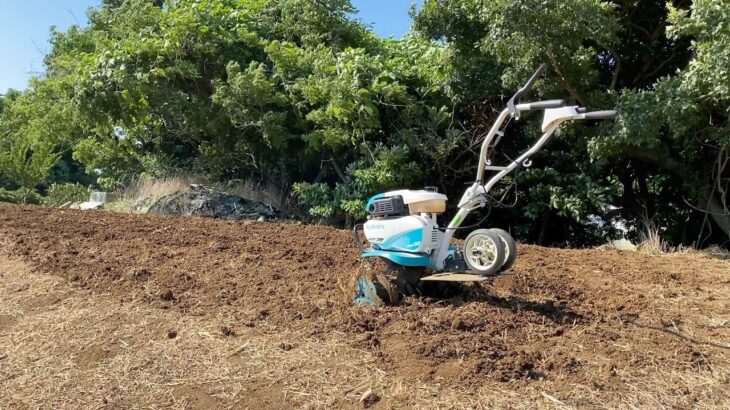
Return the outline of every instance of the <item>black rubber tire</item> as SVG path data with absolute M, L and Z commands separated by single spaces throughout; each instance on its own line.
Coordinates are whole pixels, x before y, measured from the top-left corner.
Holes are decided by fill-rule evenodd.
M 505 259 L 502 266 L 502 270 L 505 271 L 511 268 L 515 262 L 517 257 L 517 247 L 516 243 L 514 239 L 509 233 L 502 229 L 498 228 L 490 228 L 489 230 L 495 233 L 502 239 L 504 244 L 506 248 Z
M 505 255 L 505 249 L 502 241 L 499 235 L 487 229 L 478 229 L 470 233 L 465 240 L 463 252 L 466 263 L 470 270 L 481 276 L 492 276 L 501 271 Z M 476 236 L 484 236 L 494 244 L 495 258 L 492 264 L 485 268 L 473 265 L 470 259 L 469 254 L 470 241 Z

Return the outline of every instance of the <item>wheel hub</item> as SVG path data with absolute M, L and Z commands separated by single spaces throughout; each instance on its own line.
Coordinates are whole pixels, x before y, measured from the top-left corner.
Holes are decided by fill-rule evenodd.
M 495 253 L 494 244 L 490 243 L 487 238 L 476 238 L 468 250 L 469 250 L 469 258 L 474 263 L 481 266 L 488 266 L 493 263 L 496 257 Z

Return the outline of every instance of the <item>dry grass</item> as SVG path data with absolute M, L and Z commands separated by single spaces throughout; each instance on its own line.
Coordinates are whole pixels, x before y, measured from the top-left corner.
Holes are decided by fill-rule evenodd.
M 166 177 L 154 179 L 144 178 L 136 179 L 123 189 L 122 193 L 122 197 L 136 204 L 145 199 L 158 199 L 163 197 L 183 190 L 187 188 L 192 184 L 200 184 L 206 182 L 201 178 L 190 176 L 175 176 L 173 177 Z
M 673 250 L 662 237 L 659 229 L 654 222 L 646 218 L 643 219 L 644 229 L 639 235 L 640 239 L 639 246 L 641 250 L 650 253 L 665 253 Z
M 224 193 L 239 196 L 246 199 L 270 205 L 281 211 L 284 216 L 303 217 L 302 211 L 297 205 L 294 200 L 286 191 L 271 184 L 242 180 L 234 180 L 223 183 L 214 183 L 202 177 L 189 175 L 180 175 L 154 179 L 146 178 L 136 179 L 125 187 L 120 194 L 120 199 L 107 205 L 106 209 L 118 212 L 134 212 L 140 204 L 153 201 L 163 197 L 186 189 L 193 184 L 202 184 Z
M 450 408 L 483 407 L 478 398 L 461 390 L 442 389 L 437 385 L 409 383 L 379 367 L 372 352 L 355 348 L 345 334 L 335 333 L 317 337 L 260 324 L 254 329 L 235 327 L 235 334 L 226 335 L 220 330 L 239 321 L 223 312 L 202 316 L 186 315 L 176 310 L 162 311 L 131 300 L 121 304 L 104 296 L 70 288 L 62 279 L 51 276 L 32 274 L 24 263 L 0 256 L 0 267 L 15 274 L 0 283 L 0 316 L 12 318 L 0 336 L 0 361 L 0 402 L 11 408 L 39 407 L 65 409 L 106 407 L 241 408 L 329 408 L 358 405 L 362 394 L 370 389 L 390 406 L 414 408 Z M 532 407 L 529 400 L 505 389 L 497 393 L 485 389 L 482 393 L 504 402 Z
M 719 246 L 715 245 L 700 250 L 690 246 L 678 245 L 680 246 L 673 246 L 662 238 L 662 229 L 652 220 L 645 216 L 642 218 L 643 230 L 639 234 L 639 241 L 638 250 L 651 255 L 657 255 L 677 253 L 702 253 L 720 259 L 730 259 L 730 251 Z
M 626 388 L 622 394 L 615 394 L 591 383 L 573 386 L 572 391 L 557 393 L 552 380 L 536 381 L 527 384 L 486 382 L 477 386 L 445 387 L 437 382 L 426 383 L 405 379 L 384 367 L 371 350 L 357 348 L 350 336 L 336 332 L 319 335 L 276 327 L 262 320 L 253 327 L 240 326 L 241 319 L 223 309 L 192 316 L 177 310 L 160 310 L 136 300 L 117 301 L 105 295 L 73 288 L 60 278 L 32 273 L 29 266 L 0 252 L 0 403 L 8 408 L 272 408 L 361 408 L 360 397 L 369 389 L 379 396 L 381 408 L 629 408 L 683 408 L 718 409 L 730 406 L 727 386 L 730 381 L 730 366 L 726 355 L 714 354 L 706 363 L 701 356 L 693 367 L 679 362 L 674 366 L 660 365 L 639 369 L 619 366 L 615 379 Z M 729 289 L 711 289 L 718 312 L 692 311 L 676 329 L 688 338 L 698 338 L 697 332 L 708 326 L 725 327 L 730 319 L 723 310 Z M 576 352 L 583 352 L 587 382 L 591 379 L 591 370 L 616 360 L 591 353 L 589 346 L 575 345 Z M 629 338 L 612 341 L 629 355 L 644 363 L 653 353 L 636 349 Z M 694 302 L 686 298 L 661 300 L 654 308 L 665 312 L 683 310 Z M 635 327 L 639 334 L 651 335 L 653 322 Z M 475 305 L 463 306 L 459 314 L 470 315 Z M 646 296 L 660 300 L 663 288 Z M 227 327 L 234 333 L 221 331 Z
M 264 203 L 272 206 L 278 209 L 283 210 L 291 206 L 290 202 L 290 197 L 287 192 L 271 184 L 267 184 L 262 182 L 256 183 L 252 181 L 240 180 L 235 180 L 225 183 L 214 184 L 214 187 L 226 193 L 239 196 L 251 200 Z
M 713 257 L 720 259 L 730 259 L 730 251 L 729 249 L 725 249 L 717 245 L 713 245 L 703 250 L 705 253 Z
M 677 247 L 671 246 L 668 242 L 663 239 L 661 232 L 661 228 L 652 220 L 645 216 L 642 218 L 642 222 L 644 229 L 639 234 L 639 238 L 640 242 L 638 247 L 640 251 L 651 254 L 660 254 L 689 251 L 691 248 L 681 246 Z

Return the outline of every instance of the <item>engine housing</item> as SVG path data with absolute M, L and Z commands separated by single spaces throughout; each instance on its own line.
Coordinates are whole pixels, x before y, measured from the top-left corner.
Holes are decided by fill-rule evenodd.
M 431 218 L 424 216 L 412 215 L 394 218 L 374 218 L 367 221 L 364 225 L 364 234 L 374 249 L 389 251 L 417 253 L 430 253 L 436 246 L 439 241 L 441 233 L 436 224 Z

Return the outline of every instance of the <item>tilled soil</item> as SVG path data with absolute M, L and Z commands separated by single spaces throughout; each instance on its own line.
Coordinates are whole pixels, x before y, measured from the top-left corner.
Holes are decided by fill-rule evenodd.
M 225 317 L 216 336 L 268 340 L 285 354 L 317 352 L 310 341 L 342 340 L 344 352 L 316 366 L 335 370 L 354 354 L 369 358 L 369 370 L 383 375 L 369 386 L 382 390 L 362 403 L 381 407 L 432 406 L 443 391 L 453 395 L 446 404 L 456 407 L 498 406 L 655 407 L 725 407 L 730 405 L 730 261 L 705 253 L 691 252 L 657 255 L 608 249 L 570 250 L 521 245 L 514 269 L 484 285 L 467 286 L 462 294 L 446 299 L 408 298 L 402 306 L 377 308 L 352 306 L 352 280 L 361 263 L 349 232 L 322 226 L 280 223 L 243 222 L 76 211 L 0 204 L 0 250 L 35 272 L 62 278 L 65 288 L 31 299 L 18 313 L 51 306 L 63 299 L 65 292 L 82 292 L 112 305 L 146 308 L 143 317 L 172 315 L 183 320 Z M 258 402 L 264 408 L 283 405 L 356 406 L 363 386 L 339 387 L 335 381 L 312 381 L 308 388 L 322 393 L 316 400 L 294 395 L 285 370 L 269 375 L 258 394 L 277 396 L 280 403 Z M 241 403 L 235 392 L 176 386 L 170 392 L 194 389 L 189 405 L 213 399 L 222 406 Z M 81 368 L 119 354 L 115 347 L 86 350 L 74 358 Z M 11 355 L 11 346 L 3 345 L 2 332 L 12 331 L 24 313 L 0 314 L 0 358 Z M 164 326 L 139 338 L 176 338 L 175 330 Z M 14 385 L 12 373 L 0 385 L 0 399 Z M 408 387 L 396 394 L 382 386 L 400 383 Z M 174 405 L 152 397 L 151 404 Z M 426 400 L 418 389 L 429 390 Z

